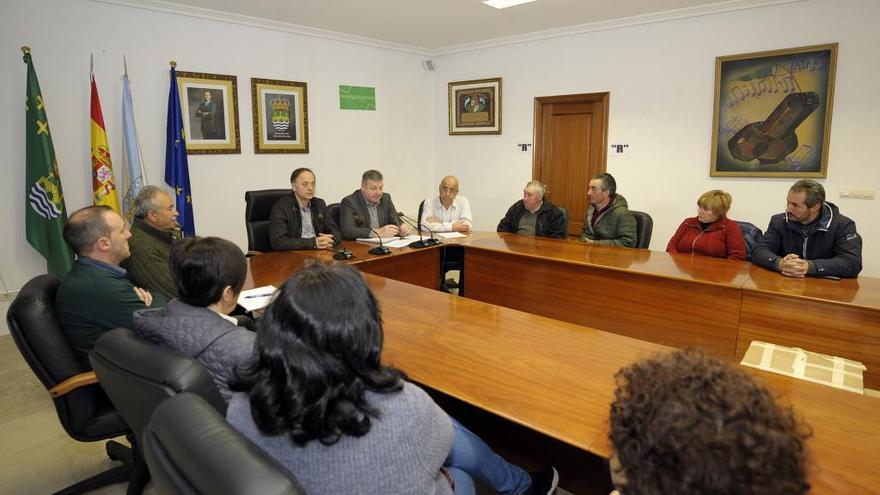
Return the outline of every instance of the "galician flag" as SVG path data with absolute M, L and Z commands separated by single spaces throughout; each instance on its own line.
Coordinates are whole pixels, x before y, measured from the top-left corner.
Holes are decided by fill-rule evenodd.
M 122 176 L 123 206 L 124 217 L 130 222 L 132 221 L 134 201 L 140 191 L 147 183 L 147 177 L 143 167 L 143 161 L 135 124 L 130 85 L 126 67 L 125 73 L 122 77 L 123 84 L 122 105 L 124 152 L 125 165 Z
M 120 214 L 119 200 L 116 190 L 116 185 L 105 127 L 97 88 L 94 76 L 91 73 L 91 121 L 90 125 L 91 143 L 92 179 L 93 189 L 93 204 L 108 206 Z
M 28 47 L 22 47 L 24 54 L 23 59 L 27 66 L 27 83 L 25 104 L 26 116 L 26 175 L 25 190 L 26 236 L 29 243 L 47 260 L 47 272 L 63 279 L 72 266 L 73 255 L 63 239 L 63 228 L 67 221 L 67 215 L 58 167 L 48 123 L 46 109 Z

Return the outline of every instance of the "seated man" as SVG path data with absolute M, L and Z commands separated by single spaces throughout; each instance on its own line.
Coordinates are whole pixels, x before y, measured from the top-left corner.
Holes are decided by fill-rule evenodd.
M 628 209 L 627 202 L 624 197 L 616 193 L 616 181 L 609 173 L 600 173 L 593 176 L 589 183 L 588 196 L 590 203 L 588 207 L 580 240 L 589 244 L 625 247 L 635 247 L 637 239 L 637 228 L 635 219 Z
M 341 238 L 336 225 L 327 212 L 326 202 L 322 199 L 315 197 L 316 181 L 314 173 L 309 168 L 297 168 L 292 172 L 290 181 L 293 194 L 281 198 L 273 205 L 270 215 L 270 241 L 272 250 L 318 249 L 331 249 Z
M 127 270 L 127 276 L 135 285 L 160 294 L 169 300 L 177 296 L 177 292 L 171 277 L 168 264 L 169 255 L 172 244 L 181 237 L 177 220 L 178 214 L 172 196 L 156 186 L 145 186 L 134 200 L 134 215 L 129 243 L 131 256 L 120 264 Z
M 118 265 L 130 255 L 128 241 L 131 235 L 122 217 L 107 206 L 92 206 L 78 210 L 71 215 L 64 229 L 64 239 L 77 256 L 75 263 L 59 287 L 55 303 L 55 310 L 66 337 L 83 363 L 90 368 L 88 361 L 88 353 L 102 334 L 117 327 L 133 328 L 133 311 L 150 307 L 163 307 L 167 301 L 159 294 L 153 296 L 147 291 L 132 285 L 126 277 L 126 270 Z
M 409 234 L 407 224 L 402 224 L 394 205 L 389 194 L 383 194 L 383 176 L 378 170 L 367 170 L 362 176 L 361 188 L 344 198 L 341 203 L 341 229 L 344 239 L 349 240 L 372 237 L 390 237 Z
M 523 192 L 523 199 L 513 204 L 497 226 L 497 232 L 507 232 L 525 235 L 566 239 L 566 227 L 564 215 L 561 210 L 550 202 L 544 200 L 545 190 L 545 185 L 536 179 L 527 183 Z
M 826 201 L 824 187 L 816 181 L 806 179 L 797 181 L 788 191 L 786 212 L 773 216 L 765 233 L 754 249 L 752 256 L 753 263 L 791 277 L 819 276 L 834 277 L 856 277 L 862 269 L 861 253 L 862 249 L 862 240 L 856 229 L 855 222 L 839 213 L 838 206 Z
M 806 457 L 807 428 L 798 424 L 792 409 L 779 407 L 770 393 L 734 365 L 703 355 L 699 350 L 677 351 L 641 361 L 619 371 L 615 376 L 617 387 L 610 413 L 610 438 L 613 451 L 610 461 L 612 480 L 619 493 L 627 495 L 661 494 L 802 494 L 808 492 Z
M 442 179 L 439 188 L 439 196 L 434 196 L 424 201 L 424 205 L 419 224 L 434 232 L 455 232 L 468 233 L 471 229 L 473 222 L 470 205 L 467 198 L 457 195 L 459 190 L 459 180 L 453 176 L 447 176 Z
M 153 343 L 179 351 L 196 359 L 208 369 L 224 399 L 228 402 L 232 396 L 227 384 L 235 367 L 251 355 L 255 334 L 237 325 L 237 320 L 227 316 L 235 307 L 247 275 L 247 261 L 240 249 L 230 241 L 214 237 L 190 237 L 176 243 L 170 253 L 171 272 L 180 298 L 169 302 L 166 308 L 139 311 L 134 314 L 135 333 Z

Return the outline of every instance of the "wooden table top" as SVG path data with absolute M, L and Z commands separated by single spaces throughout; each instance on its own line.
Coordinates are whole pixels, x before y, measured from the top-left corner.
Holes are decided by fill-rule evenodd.
M 405 370 L 413 380 L 473 405 L 584 450 L 606 457 L 610 454 L 607 420 L 615 386 L 613 376 L 620 368 L 655 353 L 669 351 L 667 347 L 422 288 L 371 275 L 365 275 L 381 304 L 385 330 L 384 361 Z M 880 485 L 880 448 L 880 427 L 875 420 L 880 408 L 880 400 L 744 367 L 774 392 L 781 404 L 790 405 L 814 432 L 808 442 L 812 463 L 810 479 L 816 493 L 868 493 Z
M 753 264 L 749 270 L 749 278 L 743 286 L 743 290 L 751 290 L 792 297 L 818 300 L 826 302 L 855 306 L 873 310 L 880 310 L 880 279 L 869 277 L 864 277 L 836 280 L 813 278 L 794 278 L 782 276 L 778 273 L 767 270 Z
M 590 265 L 599 268 L 645 274 L 658 277 L 690 281 L 706 284 L 740 287 L 746 282 L 749 264 L 744 262 L 715 258 L 686 255 L 671 255 L 664 252 L 591 245 L 576 241 L 525 236 L 506 233 L 496 233 L 495 237 L 484 237 L 473 240 L 467 244 L 470 248 L 486 249 L 514 253 L 530 257 L 549 258 L 560 262 Z

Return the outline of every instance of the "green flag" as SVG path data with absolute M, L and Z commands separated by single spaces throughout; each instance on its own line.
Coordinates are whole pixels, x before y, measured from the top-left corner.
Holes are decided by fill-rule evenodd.
M 25 189 L 26 235 L 27 240 L 47 261 L 47 269 L 49 273 L 63 279 L 72 265 L 73 255 L 63 238 L 63 230 L 67 217 L 59 172 L 47 118 L 46 110 L 29 49 L 24 47 L 24 61 L 27 65 L 27 91 L 25 103 L 26 113 L 26 178 Z

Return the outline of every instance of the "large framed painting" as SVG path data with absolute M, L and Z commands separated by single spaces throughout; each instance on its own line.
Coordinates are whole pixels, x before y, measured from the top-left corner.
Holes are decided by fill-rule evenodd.
M 184 131 L 187 138 L 187 154 L 240 154 L 240 143 L 237 98 L 237 76 L 178 71 L 177 80 L 183 115 Z
M 826 177 L 838 44 L 829 44 L 720 57 L 716 58 L 716 79 L 714 105 L 711 176 L 758 177 Z
M 448 82 L 449 135 L 474 134 L 501 134 L 502 102 L 502 82 L 501 78 Z
M 309 153 L 308 130 L 308 119 L 307 84 L 303 82 L 251 78 L 251 85 L 255 153 Z

